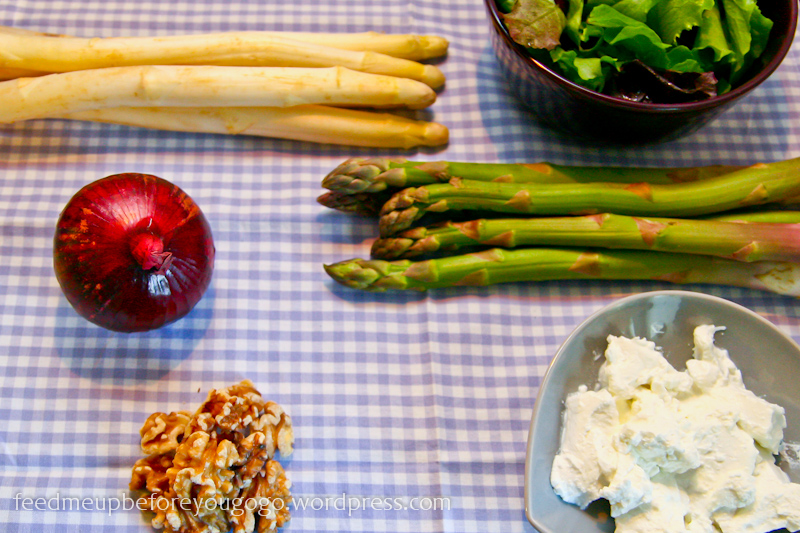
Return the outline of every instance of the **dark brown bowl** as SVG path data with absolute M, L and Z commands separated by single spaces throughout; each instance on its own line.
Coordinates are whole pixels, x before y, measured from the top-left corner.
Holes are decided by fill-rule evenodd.
M 676 104 L 656 104 L 627 101 L 590 90 L 572 82 L 530 57 L 522 46 L 514 42 L 503 23 L 495 0 L 484 0 L 493 29 L 491 35 L 492 45 L 499 62 L 502 73 L 513 91 L 541 122 L 564 133 L 601 142 L 640 144 L 671 140 L 693 132 L 712 121 L 724 111 L 767 79 L 784 59 L 791 47 L 797 24 L 798 12 L 798 0 L 773 0 L 760 2 L 759 7 L 764 15 L 774 21 L 767 48 L 742 82 L 727 93 L 701 101 Z

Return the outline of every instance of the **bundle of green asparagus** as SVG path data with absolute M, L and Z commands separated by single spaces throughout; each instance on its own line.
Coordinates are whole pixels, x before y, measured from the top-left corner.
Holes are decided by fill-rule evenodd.
M 685 168 L 644 168 L 582 167 L 547 164 L 500 164 L 445 162 L 418 162 L 386 158 L 353 158 L 338 166 L 322 180 L 328 191 L 317 199 L 321 204 L 339 210 L 377 217 L 380 236 L 373 242 L 370 260 L 354 259 L 324 266 L 327 273 L 342 285 L 365 290 L 409 289 L 422 290 L 454 286 L 567 279 L 658 280 L 679 283 L 714 283 L 758 289 L 800 297 L 800 212 L 786 208 L 800 201 L 800 158 L 745 167 L 721 165 Z

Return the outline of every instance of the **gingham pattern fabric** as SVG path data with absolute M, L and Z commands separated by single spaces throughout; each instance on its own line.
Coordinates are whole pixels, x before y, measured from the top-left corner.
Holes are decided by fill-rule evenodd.
M 573 328 L 595 310 L 627 294 L 675 287 L 655 282 L 557 282 L 446 290 L 427 294 L 370 294 L 342 288 L 328 279 L 321 265 L 368 254 L 369 242 L 376 234 L 375 222 L 328 211 L 315 202 L 322 176 L 348 156 L 395 153 L 275 140 L 152 131 L 126 127 L 51 120 L 39 120 L 0 127 L 0 487 L 0 519 L 6 532 L 146 532 L 150 527 L 138 511 L 23 509 L 14 497 L 118 499 L 126 490 L 132 464 L 140 456 L 137 430 L 150 412 L 195 408 L 209 390 L 247 378 L 294 417 L 297 451 L 285 465 L 295 496 L 316 507 L 328 497 L 328 508 L 297 510 L 287 530 L 296 533 L 324 531 L 465 533 L 533 531 L 523 512 L 523 475 L 527 430 L 537 388 L 553 353 Z M 742 164 L 800 156 L 800 51 L 797 46 L 772 78 L 719 120 L 695 135 L 667 144 L 633 148 L 600 147 L 559 137 L 540 128 L 507 92 L 488 44 L 489 27 L 481 0 L 350 0 L 246 1 L 0 0 L 0 24 L 80 36 L 145 35 L 235 30 L 376 31 L 440 34 L 451 41 L 449 56 L 441 64 L 448 84 L 431 110 L 434 118 L 450 127 L 451 141 L 447 149 L 401 153 L 409 158 L 504 162 L 548 160 L 555 163 L 678 166 L 718 163 Z M 59 290 L 52 268 L 52 237 L 59 212 L 78 188 L 105 175 L 129 171 L 157 174 L 183 187 L 203 209 L 213 229 L 218 257 L 212 287 L 193 312 L 175 325 L 144 334 L 116 334 L 91 325 L 73 311 Z M 686 286 L 749 306 L 800 340 L 800 304 L 792 299 L 749 290 L 711 286 Z M 413 498 L 448 498 L 449 510 L 339 510 L 334 498 L 396 498 L 404 507 L 433 505 Z

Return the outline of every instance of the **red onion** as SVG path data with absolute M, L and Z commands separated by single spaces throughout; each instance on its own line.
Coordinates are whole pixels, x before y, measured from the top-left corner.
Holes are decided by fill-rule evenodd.
M 130 332 L 151 330 L 178 320 L 189 312 L 201 298 L 208 286 L 212 275 L 215 249 L 209 224 L 199 208 L 189 196 L 178 187 L 156 176 L 134 173 L 123 173 L 97 180 L 78 191 L 65 207 L 58 221 L 54 241 L 54 264 L 57 278 L 67 299 L 78 313 L 95 324 L 114 331 Z

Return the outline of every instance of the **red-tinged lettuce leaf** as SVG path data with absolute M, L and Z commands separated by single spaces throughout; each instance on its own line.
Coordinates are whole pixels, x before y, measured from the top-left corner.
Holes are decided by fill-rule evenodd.
M 647 20 L 648 25 L 655 30 L 663 42 L 670 44 L 675 44 L 679 36 L 685 31 L 701 25 L 703 13 L 715 5 L 715 0 L 662 0 L 648 13 Z
M 516 42 L 529 48 L 553 50 L 559 43 L 561 34 L 566 24 L 566 17 L 564 13 L 556 4 L 554 0 L 518 0 L 511 12 L 502 16 L 512 38 Z
M 640 61 L 636 60 L 623 65 L 620 73 L 615 79 L 612 95 L 623 99 L 641 102 L 669 104 L 704 100 L 716 95 L 717 80 L 712 72 L 697 73 L 693 72 L 678 73 L 671 71 L 658 71 L 649 67 Z

